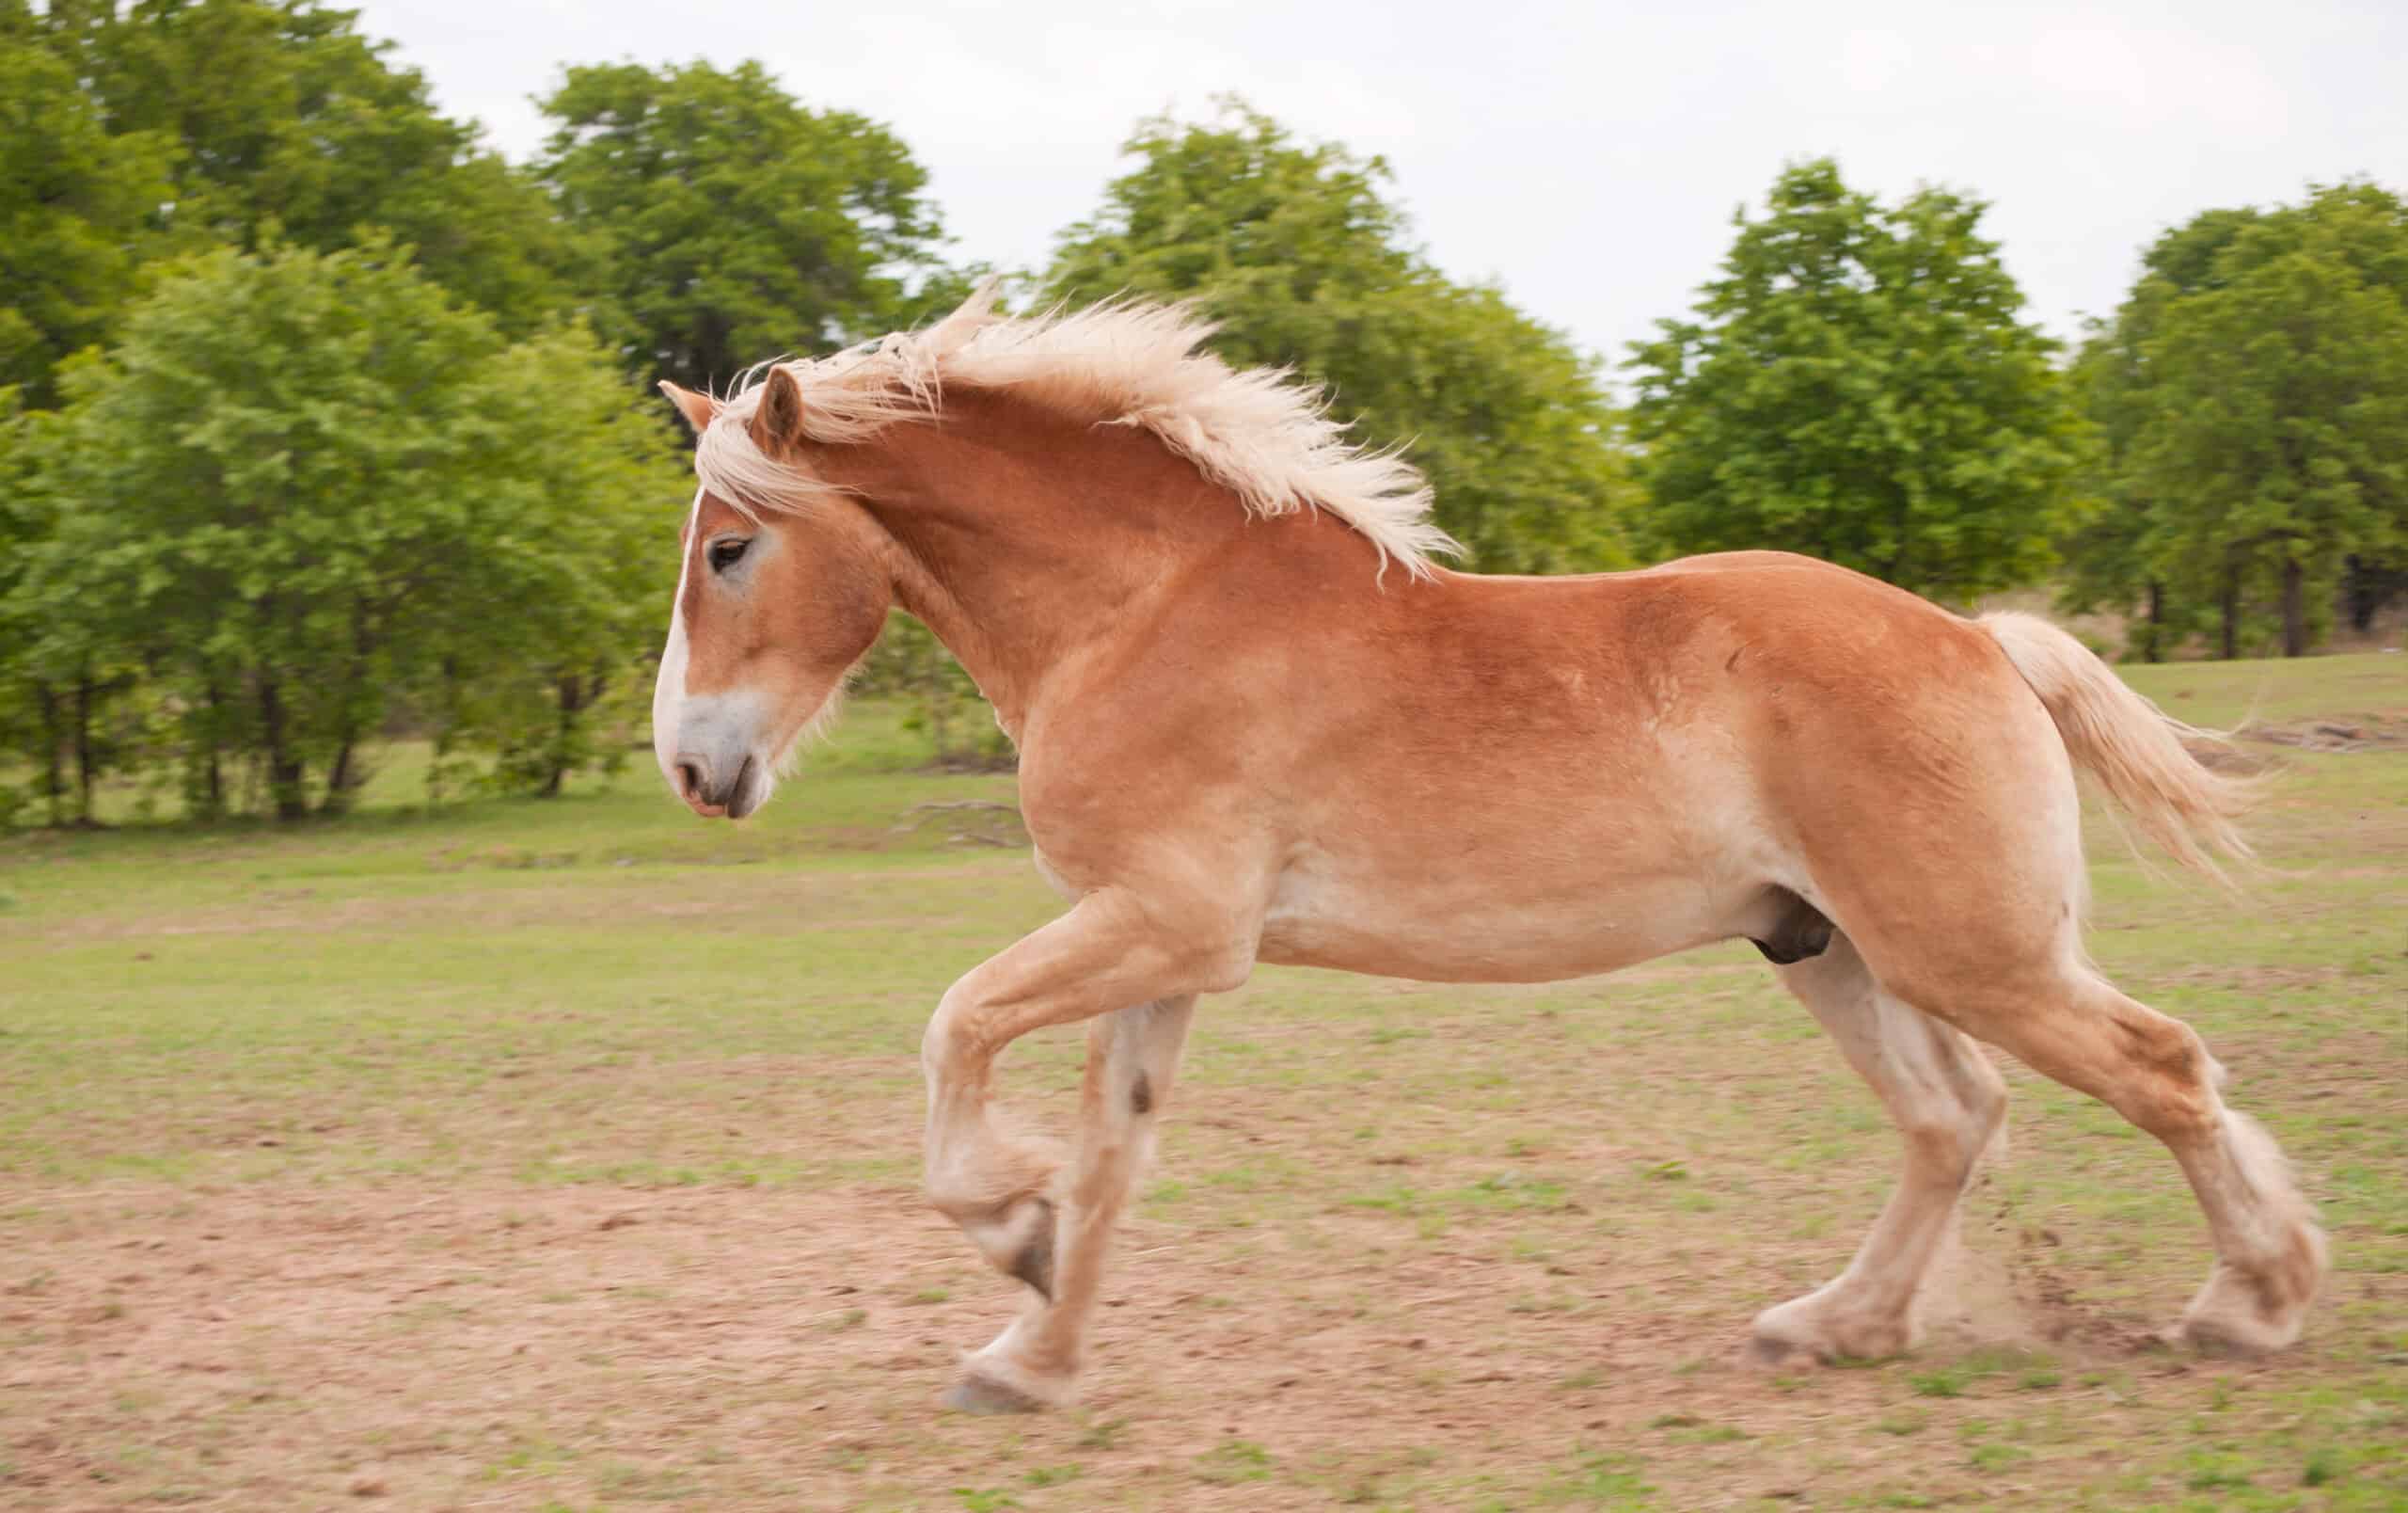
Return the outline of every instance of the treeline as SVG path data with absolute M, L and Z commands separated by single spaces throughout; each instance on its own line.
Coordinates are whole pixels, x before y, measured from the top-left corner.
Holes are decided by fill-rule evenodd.
M 910 149 L 880 123 L 795 101 L 759 66 L 569 67 L 541 104 L 554 129 L 531 162 L 505 163 L 336 8 L 261 0 L 0 1 L 0 817 L 75 823 L 108 773 L 133 773 L 191 813 L 341 811 L 358 789 L 375 739 L 404 730 L 434 741 L 433 785 L 549 792 L 635 744 L 666 608 L 685 459 L 653 380 L 708 387 L 766 355 L 827 352 L 947 308 L 985 269 L 958 262 Z M 2131 299 L 2069 356 L 2029 323 L 1974 199 L 1934 188 L 1883 206 L 1819 161 L 1785 171 L 1697 303 L 1626 363 L 1636 402 L 1615 406 L 1605 364 L 1487 286 L 1448 279 L 1416 245 L 1386 167 L 1226 101 L 1203 122 L 1143 121 L 1093 215 L 1064 230 L 1049 266 L 1014 276 L 1024 302 L 1134 294 L 1202 299 L 1231 361 L 1290 365 L 1322 382 L 1367 438 L 1406 438 L 1478 570 L 1576 571 L 1736 545 L 1798 549 L 1954 599 L 2056 575 L 2075 604 L 2133 613 L 2139 654 L 2310 647 L 2340 611 L 2369 617 L 2408 574 L 2408 235 L 2400 199 L 2370 183 L 2312 190 L 2299 206 L 2210 212 L 2149 248 Z M 1000 755 L 965 680 L 921 629 L 904 626 L 875 653 L 866 677 L 910 697 L 948 760 Z
M 137 0 L 137 4 L 0 1 L 0 820 L 86 821 L 103 776 L 129 773 L 186 814 L 341 812 L 360 788 L 376 738 L 403 730 L 433 741 L 432 789 L 557 792 L 575 772 L 621 761 L 641 734 L 649 659 L 661 637 L 687 465 L 652 379 L 705 384 L 765 354 L 832 347 L 911 322 L 943 291 L 943 232 L 908 149 L 872 121 L 794 103 L 759 69 L 571 68 L 544 104 L 556 131 L 534 163 L 509 165 L 434 107 L 426 83 L 356 31 L 352 14 L 302 0 Z
M 2369 183 L 2317 188 L 2300 205 L 2208 212 L 2148 248 L 2140 280 L 2112 319 L 2096 324 L 2074 362 L 2070 381 L 2097 432 L 2083 481 L 2099 504 L 2067 542 L 2071 603 L 2139 609 L 2133 651 L 2153 661 L 2204 634 L 2218 656 L 2232 659 L 2277 633 L 2284 655 L 2303 655 L 2330 631 L 2337 608 L 2364 631 L 2384 604 L 2408 588 L 2408 215 L 2398 195 Z

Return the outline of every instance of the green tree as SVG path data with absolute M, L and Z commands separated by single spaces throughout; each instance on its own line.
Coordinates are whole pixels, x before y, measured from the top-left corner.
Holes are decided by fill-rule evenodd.
M 2085 456 L 2080 486 L 2102 507 L 2083 518 L 2060 547 L 2066 568 L 2061 601 L 2066 609 L 2081 613 L 2103 608 L 2140 613 L 2127 648 L 2154 662 L 2204 627 L 2209 604 L 2169 583 L 2156 557 L 2155 529 L 2160 508 L 2133 466 L 2134 447 L 2150 412 L 2148 389 L 2153 373 L 2147 357 L 2171 303 L 2214 284 L 2217 255 L 2255 216 L 2255 211 L 2211 211 L 2160 238 L 2144 256 L 2144 277 L 2113 320 L 2093 321 L 2069 372 L 2077 404 L 2092 422 L 2099 444 Z
M 72 603 L 54 576 L 58 563 L 50 548 L 66 503 L 52 486 L 54 474 L 71 441 L 57 411 L 22 411 L 10 396 L 0 430 L 0 696 L 6 696 L 9 742 L 32 756 L 49 823 L 91 822 L 96 784 L 118 754 L 106 717 L 112 704 L 134 686 L 135 655 L 115 638 L 82 635 L 80 627 L 101 616 L 100 606 Z
M 937 213 L 925 196 L 926 172 L 886 128 L 850 112 L 813 110 L 798 103 L 755 61 L 724 72 L 702 61 L 655 70 L 630 64 L 573 68 L 542 107 L 558 124 L 538 167 L 564 215 L 594 240 L 602 328 L 634 367 L 698 390 L 727 382 L 744 366 L 784 352 L 823 352 L 894 328 L 910 302 L 909 275 L 932 268 L 941 236 Z
M 2072 477 L 2086 447 L 2085 429 L 2051 361 L 2055 343 L 2020 318 L 2023 297 L 1979 228 L 1984 203 L 1945 190 L 1922 188 L 1890 208 L 1846 187 L 1834 163 L 1817 159 L 1782 171 L 1762 219 L 1736 215 L 1737 234 L 1718 278 L 1703 287 L 1693 320 L 1662 321 L 1660 339 L 1634 346 L 1640 395 L 1633 417 L 1659 545 L 1681 551 L 1777 547 L 1814 554 L 1922 592 L 1963 597 L 2036 578 L 2078 514 Z
M 649 394 L 634 393 L 598 342 L 580 324 L 546 332 L 498 354 L 478 375 L 474 421 L 459 436 L 478 500 L 480 546 L 453 567 L 444 600 L 455 613 L 436 629 L 430 661 L 438 756 L 462 744 L 494 751 L 501 787 L 550 797 L 578 771 L 618 766 L 629 746 L 601 724 L 613 716 L 631 725 L 649 716 L 642 662 L 658 648 L 675 563 L 676 505 L 690 490 L 689 467 Z
M 224 802 L 223 760 L 255 759 L 279 818 L 307 813 L 313 786 L 324 808 L 341 809 L 363 777 L 363 746 L 412 690 L 589 674 L 624 654 L 614 623 L 596 628 L 585 578 L 623 581 L 629 517 L 677 492 L 663 433 L 590 341 L 571 328 L 508 349 L 486 314 L 456 305 L 385 243 L 344 252 L 208 253 L 182 264 L 128 314 L 119 346 L 69 365 L 69 404 L 39 454 L 39 488 L 57 518 L 13 599 L 19 618 L 39 628 L 29 656 L 54 679 L 139 666 L 177 714 L 194 793 Z
M 507 332 L 531 331 L 568 305 L 577 247 L 539 183 L 479 144 L 477 127 L 438 114 L 423 76 L 388 61 L 388 45 L 360 36 L 355 13 L 307 0 L 138 0 L 125 6 L 95 0 L 53 0 L 34 25 L 53 56 L 71 69 L 113 134 L 175 145 L 171 182 L 147 207 L 174 247 L 189 251 L 225 243 L 253 250 L 271 243 L 335 250 L 385 235 L 413 246 L 420 267 L 439 285 L 493 314 Z
M 0 387 L 0 747 L 31 755 L 38 772 L 33 788 L 48 799 L 48 818 L 54 825 L 65 821 L 65 795 L 55 732 L 44 729 L 39 714 L 43 708 L 30 649 L 37 627 L 23 584 L 36 549 L 49 534 L 49 519 L 35 491 L 37 428 L 46 417 L 26 414 L 18 390 Z M 0 827 L 7 826 L 33 795 L 13 786 L 0 786 Z
M 42 23 L 19 0 L 0 0 L 0 385 L 20 386 L 26 404 L 42 408 L 53 403 L 52 374 L 65 355 L 103 338 L 154 235 L 157 207 L 168 198 L 172 144 L 159 134 L 140 131 L 111 133 L 107 113 L 44 34 Z
M 1332 143 L 1302 143 L 1273 119 L 1228 99 L 1212 122 L 1147 119 L 1123 147 L 1137 166 L 1109 185 L 1100 213 L 1063 232 L 1047 280 L 1052 295 L 1077 303 L 1124 293 L 1196 300 L 1220 326 L 1212 346 L 1233 364 L 1287 366 L 1329 388 L 1334 410 L 1366 438 L 1400 438 L 1434 484 L 1439 521 L 1470 549 L 1475 565 L 1497 570 L 1559 570 L 1625 565 L 1621 518 L 1633 492 L 1618 427 L 1593 362 L 1489 286 L 1458 284 L 1437 272 L 1409 242 L 1405 214 L 1386 198 L 1387 166 Z
M 2113 484 L 2131 502 L 2147 571 L 2217 611 L 2222 655 L 2237 656 L 2245 608 L 2272 597 L 2277 609 L 2285 655 L 2303 655 L 2325 632 L 2345 571 L 2396 565 L 2408 551 L 2408 205 L 2380 186 L 2359 183 L 2314 190 L 2303 204 L 2266 212 L 2212 212 L 2161 242 L 2114 326 L 2093 342 L 2131 353 L 2114 388 L 2094 388 L 2093 406 L 2114 422 Z

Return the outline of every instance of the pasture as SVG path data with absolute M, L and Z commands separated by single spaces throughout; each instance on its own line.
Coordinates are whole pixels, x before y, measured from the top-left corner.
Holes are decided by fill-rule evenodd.
M 2395 1508 L 2408 1504 L 2408 657 L 2134 669 L 2140 687 L 2194 723 L 2257 718 L 2307 744 L 2253 744 L 2285 770 L 2254 830 L 2270 865 L 2238 906 L 2093 828 L 2097 957 L 2132 994 L 2197 1026 L 2296 1161 L 2332 1234 L 2336 1274 L 2301 1348 L 2266 1362 L 2222 1362 L 2151 1346 L 2207 1272 L 2204 1226 L 2170 1158 L 2103 1108 L 2014 1068 L 2008 1155 L 1980 1177 L 1930 1339 L 1908 1358 L 1766 1374 L 1740 1360 L 1749 1316 L 1836 1273 L 1894 1182 L 1898 1146 L 1874 1099 L 1744 943 L 1550 988 L 1461 988 L 1269 969 L 1205 1008 L 1117 1265 L 1082 1408 L 1036 1420 L 939 1414 L 957 1353 L 986 1342 L 1018 1298 L 917 1195 L 920 1027 L 947 982 L 1056 909 L 1005 814 L 927 804 L 1008 802 L 1010 779 L 919 773 L 892 710 L 860 708 L 756 820 L 705 826 L 668 799 L 647 762 L 567 800 L 417 808 L 408 752 L 393 753 L 364 814 L 339 824 L 0 836 L 0 1504 L 11 1507 L 774 1508 L 1798 1507 Z M 1063 1030 L 1013 1053 L 1004 1098 L 1030 1124 L 1068 1126 L 1080 1036 Z

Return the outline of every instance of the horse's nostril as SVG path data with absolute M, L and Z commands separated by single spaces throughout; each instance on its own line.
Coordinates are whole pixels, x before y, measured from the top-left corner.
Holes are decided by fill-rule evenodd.
M 703 775 L 699 765 L 689 760 L 680 760 L 674 764 L 681 793 L 697 796 L 701 793 L 703 786 Z

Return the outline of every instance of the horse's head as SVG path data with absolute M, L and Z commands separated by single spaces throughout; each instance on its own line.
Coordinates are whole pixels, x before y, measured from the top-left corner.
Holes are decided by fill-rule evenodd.
M 681 568 L 667 642 L 660 660 L 653 709 L 655 753 L 672 789 L 701 816 L 743 819 L 767 801 L 779 767 L 816 721 L 832 709 L 846 675 L 878 637 L 893 597 L 893 577 L 883 554 L 882 534 L 858 503 L 835 491 L 800 504 L 729 497 L 707 486 L 699 489 L 681 535 Z M 662 385 L 706 448 L 714 426 L 740 428 L 754 453 L 773 458 L 788 451 L 801 393 L 790 374 L 775 370 L 737 412 L 705 395 Z

